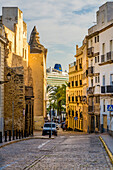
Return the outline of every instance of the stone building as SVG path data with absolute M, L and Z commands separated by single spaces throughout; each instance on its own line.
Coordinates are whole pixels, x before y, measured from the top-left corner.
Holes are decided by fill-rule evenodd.
M 39 33 L 37 31 L 35 25 L 33 29 L 34 30 L 32 30 L 29 43 L 30 47 L 29 58 L 29 66 L 31 67 L 32 71 L 33 80 L 34 98 L 34 128 L 38 130 L 41 130 L 41 125 L 42 127 L 44 123 L 44 119 L 46 116 L 46 64 L 47 50 L 41 43 L 40 45 L 39 37 Z
M 7 43 L 8 43 L 5 32 L 3 25 L 0 23 L 0 133 L 1 131 L 3 135 L 4 129 L 4 63 L 6 59 L 7 55 Z M 7 79 L 6 80 L 7 82 Z
M 21 10 L 16 7 L 3 7 L 2 10 L 1 22 L 4 27 L 6 35 L 7 35 L 8 43 L 8 48 L 7 46 L 8 51 L 8 55 L 5 64 L 4 70 L 4 74 L 5 78 L 8 73 L 10 73 L 11 77 L 10 81 L 4 85 L 4 94 L 5 92 L 4 101 L 4 130 L 14 130 L 19 129 L 17 130 L 25 129 L 28 133 L 32 131 L 33 131 L 33 91 L 31 73 L 31 69 L 28 65 L 28 50 L 29 46 L 27 42 L 27 26 L 25 22 L 23 20 L 23 14 Z M 29 90 L 29 95 L 28 93 Z
M 66 109 L 68 113 L 67 118 L 68 124 L 68 128 L 75 129 L 82 131 L 87 131 L 88 124 L 87 121 L 87 101 L 86 99 L 88 82 L 87 79 L 87 45 L 86 38 L 83 42 L 83 44 L 79 49 L 77 44 L 76 49 L 76 53 L 75 58 L 76 56 L 76 62 L 73 63 L 69 65 L 69 86 L 70 84 L 69 91 L 69 107 Z M 83 115 L 85 120 L 84 122 L 84 126 L 83 123 Z

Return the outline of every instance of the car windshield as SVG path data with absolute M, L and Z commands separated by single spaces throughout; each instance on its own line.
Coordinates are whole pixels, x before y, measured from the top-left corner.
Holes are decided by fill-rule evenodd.
M 44 127 L 51 127 L 51 124 L 44 124 Z M 55 126 L 55 124 L 52 124 L 53 129 Z

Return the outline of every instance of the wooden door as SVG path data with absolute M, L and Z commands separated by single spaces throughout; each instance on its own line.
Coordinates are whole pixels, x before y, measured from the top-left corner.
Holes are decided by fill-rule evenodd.
M 103 115 L 103 128 L 107 130 L 107 115 Z

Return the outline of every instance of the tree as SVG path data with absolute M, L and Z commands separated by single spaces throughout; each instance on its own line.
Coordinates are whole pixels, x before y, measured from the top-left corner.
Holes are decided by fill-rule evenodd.
M 65 111 L 65 107 L 62 106 L 65 105 L 66 105 L 66 86 L 68 85 L 62 84 L 62 86 L 54 86 L 56 87 L 49 86 L 48 85 L 47 90 L 49 94 L 49 102 L 51 106 L 51 109 L 52 107 L 54 111 L 54 109 L 58 109 L 57 110 L 58 115 L 61 115 L 61 112 L 64 111 Z

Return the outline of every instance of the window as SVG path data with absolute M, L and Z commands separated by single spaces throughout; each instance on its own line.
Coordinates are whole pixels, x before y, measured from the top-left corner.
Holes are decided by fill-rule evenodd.
M 99 55 L 98 57 L 98 63 L 99 61 Z
M 97 57 L 95 57 L 95 63 L 97 63 Z
M 98 84 L 100 81 L 100 77 L 98 75 Z
M 112 40 L 110 40 L 110 51 L 112 51 Z
M 99 36 L 97 36 L 97 42 L 99 42 Z
M 95 44 L 96 42 L 96 36 L 95 38 Z
M 91 79 L 91 87 L 93 87 L 93 79 Z
M 97 77 L 95 77 L 95 83 L 97 83 Z
M 113 85 L 113 74 L 110 74 L 110 85 Z
M 25 60 L 27 56 L 26 53 L 26 49 L 25 51 Z
M 102 55 L 106 54 L 105 53 L 105 43 L 103 43 L 102 46 Z
M 1 64 L 1 46 L 0 48 L 0 66 Z
M 105 75 L 103 75 L 103 86 L 105 86 Z
M 91 60 L 91 66 L 93 66 L 93 60 Z
M 103 101 L 103 112 L 105 112 L 105 98 Z
M 74 85 L 74 81 L 72 81 L 72 88 Z
M 23 59 L 24 57 L 24 47 L 23 49 Z

